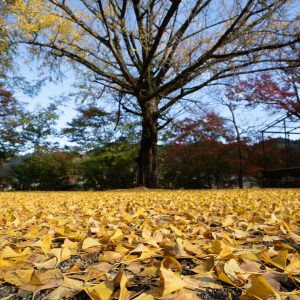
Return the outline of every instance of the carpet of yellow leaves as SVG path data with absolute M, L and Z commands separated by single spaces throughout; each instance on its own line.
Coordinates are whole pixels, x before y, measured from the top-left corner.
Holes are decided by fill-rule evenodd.
M 23 299 L 28 294 L 33 299 L 119 299 L 124 300 L 179 299 L 300 299 L 300 190 L 196 191 L 142 191 L 138 190 L 105 192 L 48 192 L 0 193 L 0 274 L 1 286 L 13 286 L 13 294 L 4 295 L 6 299 Z

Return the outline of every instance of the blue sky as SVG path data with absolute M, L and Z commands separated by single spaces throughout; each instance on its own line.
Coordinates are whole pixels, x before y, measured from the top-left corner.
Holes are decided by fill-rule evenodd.
M 75 80 L 75 74 L 69 69 L 62 80 L 63 81 L 53 82 L 49 82 L 44 85 L 38 95 L 34 97 L 30 97 L 26 95 L 19 90 L 15 91 L 15 96 L 21 101 L 27 103 L 27 107 L 31 112 L 38 107 L 46 107 L 52 100 L 50 99 L 56 98 L 63 95 L 67 96 L 75 88 L 71 86 Z M 256 126 L 257 130 L 265 124 L 277 118 L 278 115 L 267 114 L 266 110 L 258 109 L 253 110 L 238 110 L 237 115 L 238 121 L 241 127 Z M 74 99 L 70 99 L 69 101 L 64 103 L 60 110 L 60 117 L 57 123 L 57 130 L 65 127 L 67 122 L 70 122 L 76 113 L 75 108 L 76 105 Z M 39 72 L 32 67 L 30 68 L 26 64 L 22 64 L 19 70 L 20 74 L 24 76 L 26 80 L 35 80 L 39 78 Z M 229 113 L 227 109 L 221 105 L 217 106 L 213 104 L 212 108 L 226 117 L 229 117 Z
M 56 98 L 63 95 L 67 96 L 72 90 L 72 84 L 74 81 L 75 77 L 72 71 L 68 71 L 68 73 L 62 81 L 54 82 L 47 82 L 41 89 L 37 96 L 31 97 L 25 94 L 20 90 L 15 91 L 15 95 L 18 100 L 26 103 L 26 107 L 31 111 L 39 107 L 47 107 L 49 103 L 51 103 L 51 99 Z M 57 128 L 63 128 L 67 122 L 71 121 L 72 117 L 74 117 L 76 113 L 74 109 L 75 105 L 74 101 L 71 100 L 63 104 L 60 111 L 61 115 L 59 121 L 58 119 Z M 25 79 L 29 81 L 38 79 L 39 77 L 38 71 L 32 68 L 29 68 L 24 64 L 19 71 L 21 75 L 25 77 Z

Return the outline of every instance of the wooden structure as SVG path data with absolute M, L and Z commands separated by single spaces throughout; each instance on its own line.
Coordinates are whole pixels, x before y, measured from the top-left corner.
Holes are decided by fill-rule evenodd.
M 298 118 L 294 117 L 292 113 L 289 113 L 284 116 L 279 118 L 265 126 L 262 130 L 260 130 L 262 140 L 263 156 L 264 169 L 262 175 L 263 187 L 300 187 L 300 161 L 293 159 L 291 154 L 293 150 L 291 146 L 291 138 L 300 138 L 300 121 Z M 266 163 L 268 152 L 266 148 L 266 135 L 274 137 L 276 135 L 284 139 L 284 155 L 283 159 L 285 162 L 285 167 L 273 169 L 268 167 Z

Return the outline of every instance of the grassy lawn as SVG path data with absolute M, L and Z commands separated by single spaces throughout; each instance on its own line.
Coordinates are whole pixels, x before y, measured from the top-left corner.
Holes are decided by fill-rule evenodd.
M 0 298 L 15 299 L 133 299 L 141 300 L 168 299 L 300 299 L 300 190 L 269 190 L 158 191 L 138 190 L 98 192 L 30 192 L 0 193 L 0 287 Z

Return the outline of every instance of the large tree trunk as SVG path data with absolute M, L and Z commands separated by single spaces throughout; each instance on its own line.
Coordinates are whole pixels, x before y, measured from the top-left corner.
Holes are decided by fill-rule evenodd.
M 157 145 L 158 133 L 157 110 L 157 98 L 149 101 L 142 106 L 142 112 L 143 116 L 142 123 L 142 133 L 140 146 L 139 153 L 137 160 L 138 166 L 138 175 L 137 182 L 138 186 L 144 186 L 150 188 L 156 188 L 158 184 L 157 177 Z

